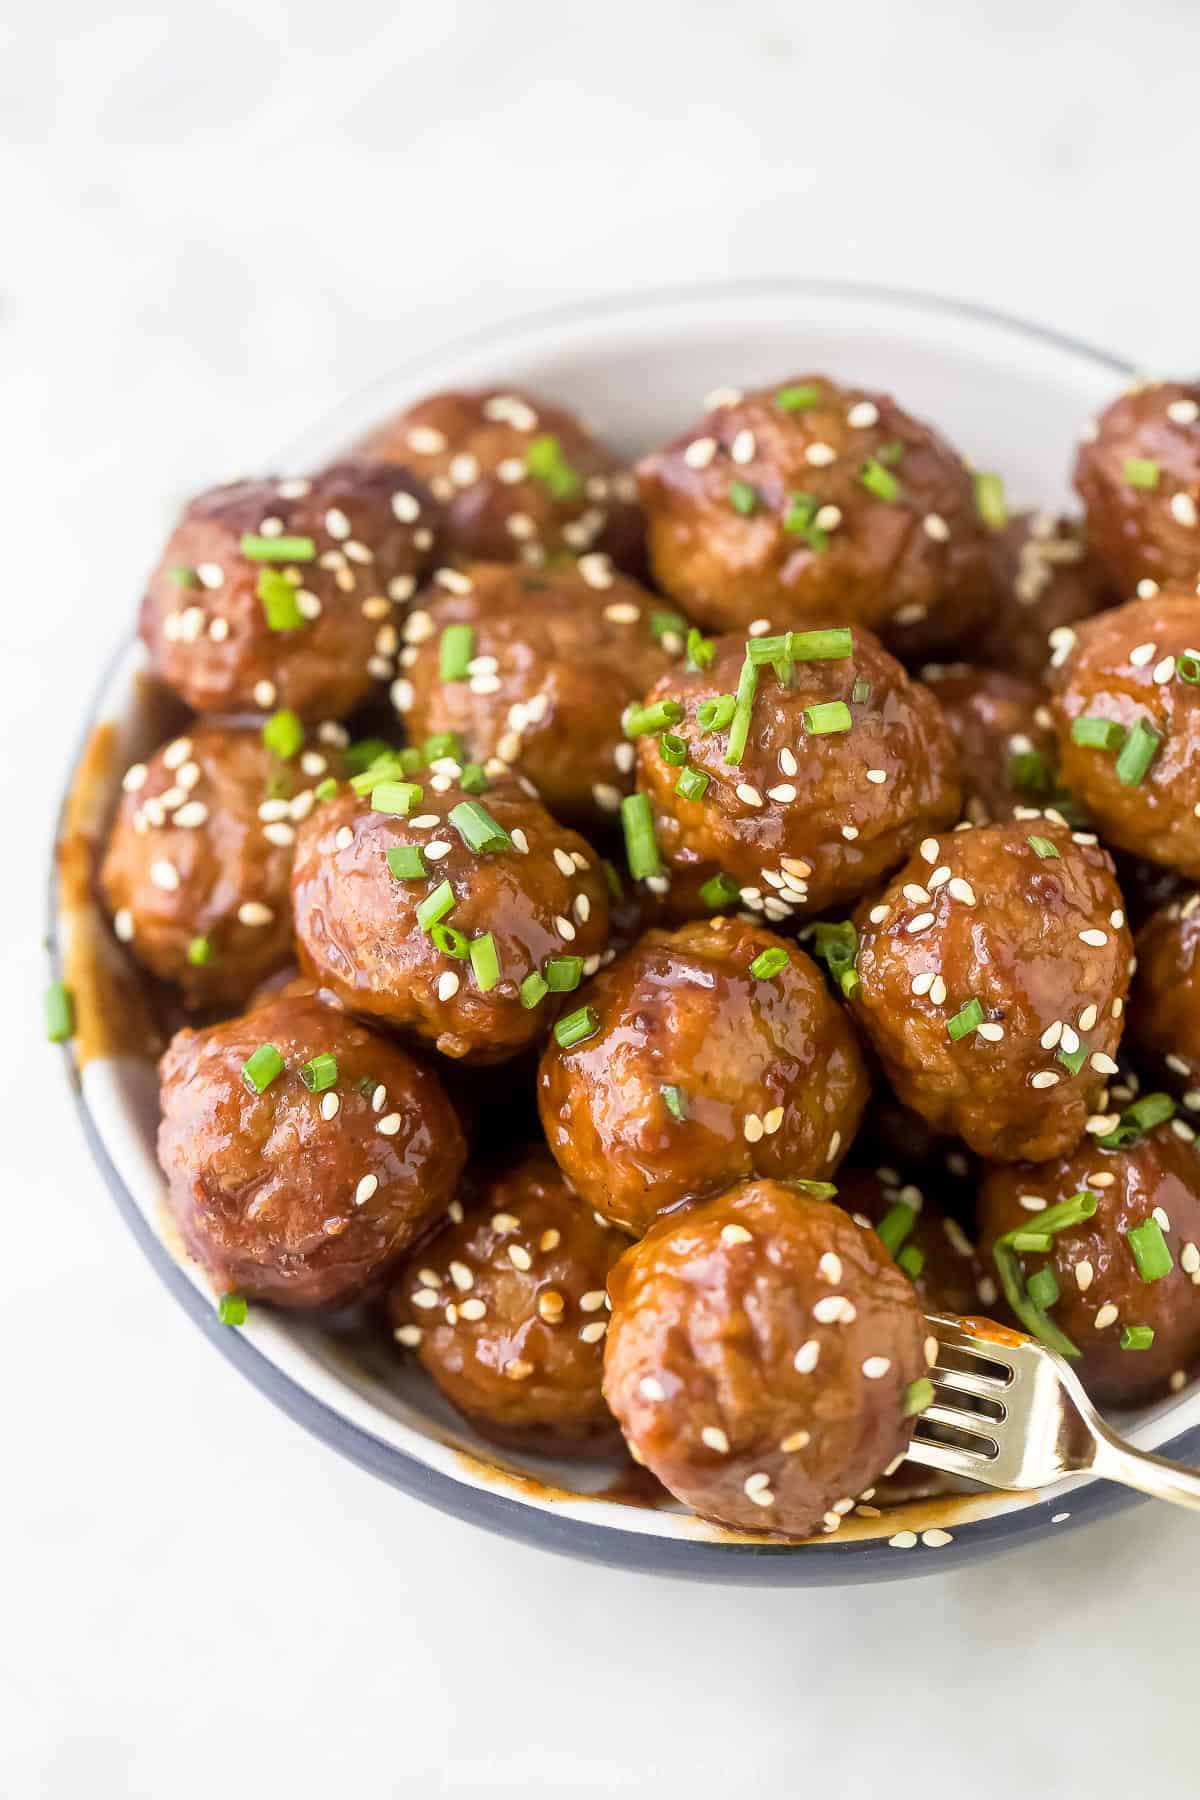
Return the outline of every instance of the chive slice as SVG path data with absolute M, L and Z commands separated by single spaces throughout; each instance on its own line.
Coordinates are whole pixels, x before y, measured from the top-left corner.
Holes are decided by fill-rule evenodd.
M 599 1027 L 599 1016 L 592 1006 L 585 1006 L 557 1021 L 554 1028 L 554 1033 L 557 1043 L 564 1049 L 570 1048 L 594 1035 Z
M 902 1406 L 902 1416 L 908 1418 L 919 1414 L 932 1404 L 934 1397 L 934 1387 L 928 1377 L 922 1377 L 906 1385 Z
M 792 661 L 840 660 L 851 657 L 853 646 L 852 629 L 840 627 L 793 632 L 789 634 L 788 654 Z
M 704 636 L 697 627 L 691 627 L 687 632 L 686 647 L 687 668 L 694 670 L 701 670 L 711 665 L 715 651 L 713 640 Z
M 680 1086 L 668 1083 L 661 1088 L 664 1103 L 669 1113 L 678 1121 L 686 1121 L 690 1115 L 690 1102 L 687 1090 Z
M 1169 1274 L 1174 1267 L 1174 1259 L 1158 1221 L 1151 1216 L 1126 1232 L 1126 1238 L 1143 1282 L 1152 1283 Z
M 992 529 L 1001 530 L 1008 522 L 1009 515 L 1003 478 L 999 474 L 980 471 L 973 476 L 974 495 L 977 514 L 982 523 Z
M 1120 1338 L 1120 1349 L 1128 1351 L 1138 1351 L 1149 1349 L 1154 1342 L 1155 1334 L 1153 1327 L 1139 1325 L 1123 1327 Z
M 875 1228 L 878 1236 L 894 1260 L 915 1224 L 916 1212 L 909 1204 L 898 1201 L 891 1204 Z
M 197 588 L 201 585 L 198 575 L 194 569 L 186 566 L 176 565 L 167 568 L 165 572 L 168 580 L 178 587 L 189 589 Z
M 648 796 L 642 793 L 635 793 L 624 798 L 621 803 L 621 817 L 629 870 L 635 881 L 662 873 L 662 865 L 657 846 L 653 817 Z
M 1200 655 L 1190 651 L 1186 651 L 1177 656 L 1175 673 L 1178 679 L 1189 685 L 1200 685 Z
M 729 905 L 740 897 L 740 885 L 721 871 L 704 882 L 699 891 L 699 898 L 705 906 L 718 910 Z
M 287 761 L 301 748 L 304 740 L 304 727 L 297 714 L 289 709 L 282 709 L 274 713 L 263 725 L 261 734 L 264 747 L 280 760 Z
M 1008 1234 L 1007 1240 L 1018 1253 L 1030 1253 L 1047 1254 L 1051 1250 L 1053 1242 L 1051 1234 L 1030 1227 Z
M 187 960 L 190 965 L 196 967 L 206 966 L 211 960 L 212 954 L 212 947 L 209 937 L 202 935 L 198 935 L 189 942 L 187 953 Z
M 926 1259 L 922 1250 L 914 1244 L 909 1244 L 903 1247 L 895 1259 L 898 1265 L 914 1282 L 920 1277 L 924 1269 Z
M 861 485 L 876 498 L 887 503 L 893 503 L 898 499 L 900 490 L 899 483 L 890 470 L 878 456 L 867 459 L 860 468 L 858 478 Z
M 692 767 L 683 767 L 680 772 L 674 790 L 677 795 L 689 801 L 698 801 L 702 799 L 710 784 L 710 777 L 705 773 Z
M 818 497 L 802 491 L 796 491 L 788 495 L 782 518 L 783 528 L 790 533 L 803 536 L 809 541 L 811 547 L 819 553 L 827 547 L 828 539 L 827 533 L 815 524 L 815 519 L 821 503 Z
M 749 639 L 746 644 L 746 654 L 752 662 L 758 665 L 787 663 L 791 661 L 789 645 L 791 633 L 782 633 L 769 636 Z
M 1092 1218 L 1097 1210 L 1098 1202 L 1097 1196 L 1085 1188 L 1064 1201 L 1046 1209 L 1037 1216 L 1035 1223 L 1038 1234 L 1052 1236 Z M 1018 1230 L 1027 1229 L 1019 1226 Z
M 496 986 L 500 979 L 500 967 L 498 953 L 493 934 L 489 932 L 473 938 L 469 944 L 469 957 L 477 986 L 481 992 L 487 992 Z
M 1060 1290 L 1053 1268 L 1045 1265 L 1034 1272 L 1028 1279 L 1026 1285 L 1030 1300 L 1043 1311 L 1048 1311 L 1060 1298 Z
M 793 412 L 809 410 L 820 405 L 822 398 L 822 389 L 814 384 L 795 384 L 785 386 L 774 393 L 774 403 L 779 409 L 788 412 Z
M 314 790 L 315 801 L 322 802 L 334 797 L 338 790 L 338 781 L 332 777 L 325 777 L 319 782 Z
M 248 1306 L 244 1297 L 235 1293 L 229 1293 L 222 1296 L 218 1302 L 217 1313 L 220 1323 L 228 1326 L 239 1327 L 245 1323 L 248 1316 Z
M 1176 1110 L 1175 1101 L 1167 1093 L 1155 1092 L 1141 1097 L 1122 1113 L 1117 1127 L 1110 1133 L 1095 1140 L 1101 1147 L 1109 1149 L 1125 1148 L 1137 1142 L 1142 1136 L 1173 1117 Z
M 1026 841 L 1038 857 L 1044 859 L 1061 859 L 1059 850 L 1053 841 L 1043 836 L 1035 835 L 1029 835 Z
M 422 785 L 408 782 L 386 781 L 372 787 L 370 795 L 370 805 L 376 811 L 391 815 L 408 816 L 423 797 Z
M 386 850 L 386 861 L 390 872 L 395 879 L 407 881 L 426 878 L 429 872 L 423 851 L 419 845 L 395 845 Z
M 401 753 L 390 743 L 380 738 L 366 738 L 349 744 L 342 754 L 347 773 L 352 776 L 361 774 L 383 758 L 398 759 Z
M 1068 1051 L 1060 1048 L 1055 1058 L 1067 1069 L 1071 1075 L 1076 1075 L 1080 1072 L 1090 1053 L 1088 1044 L 1081 1042 L 1074 1051 Z
M 328 1052 L 321 1052 L 302 1065 L 300 1072 L 301 1078 L 306 1088 L 315 1093 L 321 1093 L 334 1086 L 338 1078 L 338 1064 L 335 1054 Z
M 549 991 L 548 984 L 540 972 L 534 970 L 520 983 L 519 994 L 522 1007 L 530 1011 L 539 1004 Z
M 1018 1254 L 1010 1242 L 1000 1238 L 993 1247 L 993 1257 L 1006 1299 L 1013 1313 L 1030 1334 L 1070 1360 L 1078 1360 L 1081 1353 L 1072 1340 L 1055 1324 L 1046 1311 L 1032 1300 L 1025 1283 Z
M 947 1032 L 952 1041 L 958 1041 L 976 1031 L 979 1025 L 984 1022 L 984 1014 L 981 1002 L 975 997 L 971 997 L 947 1023 Z
M 742 480 L 735 480 L 730 483 L 729 499 L 732 509 L 742 517 L 751 517 L 757 509 L 758 497 L 755 488 Z
M 248 1089 L 258 1094 L 265 1091 L 284 1069 L 284 1059 L 279 1051 L 273 1044 L 265 1043 L 258 1047 L 244 1063 L 241 1071 L 243 1080 Z
M 1161 735 L 1140 716 L 1134 723 L 1116 759 L 1115 770 L 1119 781 L 1126 786 L 1136 786 L 1140 784 L 1158 753 L 1162 740 Z
M 688 745 L 684 739 L 675 734 L 664 732 L 659 739 L 659 751 L 663 761 L 671 766 L 683 766 L 687 761 Z
M 1126 741 L 1126 728 L 1118 722 L 1095 716 L 1081 715 L 1071 722 L 1071 740 L 1078 745 L 1110 751 L 1119 749 Z
M 350 777 L 349 786 L 353 792 L 361 797 L 368 796 L 377 785 L 390 781 L 402 781 L 409 772 L 397 753 L 390 753 L 379 758 L 363 771 Z
M 421 754 L 426 762 L 431 764 L 436 761 L 448 758 L 461 762 L 464 746 L 462 735 L 455 731 L 446 731 L 428 736 L 421 748 Z
M 853 703 L 863 704 L 870 699 L 872 692 L 872 684 L 865 677 L 857 676 L 854 681 L 851 692 L 851 699 Z
M 248 560 L 267 563 L 297 563 L 315 560 L 316 546 L 313 537 L 304 535 L 268 537 L 247 533 L 242 535 L 239 546 L 241 552 Z
M 1050 768 L 1046 755 L 1035 749 L 1015 752 L 1010 755 L 1008 763 L 1008 780 L 1015 791 L 1026 794 L 1040 794 L 1046 792 L 1050 785 Z
M 852 921 L 846 920 L 838 923 L 820 922 L 813 927 L 812 942 L 817 958 L 823 962 L 845 996 L 850 997 L 859 985 L 860 978 L 857 971 L 858 933 Z
M 748 655 L 744 659 L 736 693 L 734 712 L 731 720 L 724 760 L 727 765 L 736 765 L 740 763 L 748 738 L 758 677 L 757 667 Z
M 73 1036 L 75 1028 L 75 1011 L 73 997 L 67 986 L 62 981 L 56 981 L 47 988 L 44 998 L 44 1011 L 46 1034 L 49 1042 L 60 1043 L 67 1041 Z
M 448 813 L 448 822 L 454 827 L 468 847 L 478 854 L 493 854 L 512 849 L 510 837 L 482 804 L 474 799 L 457 803 Z
M 579 985 L 582 978 L 583 958 L 575 955 L 562 955 L 546 959 L 543 973 L 549 991 L 559 993 L 574 991 Z
M 737 703 L 735 696 L 726 694 L 700 702 L 697 708 L 697 720 L 703 733 L 721 730 L 728 726 L 733 718 Z
M 761 951 L 750 963 L 749 972 L 755 980 L 770 980 L 781 972 L 790 963 L 790 958 L 786 950 L 778 946 L 772 946 Z
M 469 673 L 469 666 L 474 654 L 474 630 L 470 625 L 458 623 L 445 626 L 439 640 L 439 675 L 443 684 L 467 680 Z
M 530 475 L 548 487 L 553 498 L 562 501 L 568 501 L 579 497 L 584 491 L 583 479 L 566 458 L 559 437 L 553 434 L 544 434 L 532 440 L 525 453 L 525 466 Z
M 453 927 L 442 923 L 434 923 L 431 928 L 429 934 L 434 945 L 441 953 L 459 960 L 465 960 L 469 953 L 469 942 L 464 933 Z
M 477 796 L 487 791 L 491 783 L 483 766 L 477 762 L 470 762 L 462 766 L 459 784 L 463 792 L 472 796 Z
M 455 895 L 448 880 L 444 880 L 421 900 L 416 909 L 416 920 L 421 930 L 428 933 L 452 911 L 455 903 Z
M 650 624 L 653 637 L 661 644 L 665 638 L 674 636 L 682 641 L 688 629 L 688 622 L 680 613 L 663 610 L 654 610 L 650 616 Z
M 651 705 L 630 708 L 625 715 L 623 726 L 625 737 L 631 738 L 663 732 L 669 726 L 677 723 L 684 717 L 684 707 L 675 700 L 666 699 Z
M 852 728 L 853 720 L 848 707 L 842 700 L 817 704 L 804 709 L 801 715 L 802 723 L 806 731 L 813 735 L 826 735 L 847 731 Z
M 787 1186 L 812 1195 L 815 1198 L 827 1200 L 835 1198 L 838 1190 L 835 1184 L 811 1179 L 784 1176 L 779 1178 Z
M 284 575 L 269 567 L 264 567 L 259 574 L 256 590 L 257 596 L 261 602 L 268 627 L 271 631 L 288 631 L 300 628 L 305 622 L 299 606 L 295 587 Z
M 1160 474 L 1160 464 L 1153 459 L 1137 458 L 1126 458 L 1123 464 L 1123 474 L 1125 482 L 1134 488 L 1153 491 L 1158 486 Z

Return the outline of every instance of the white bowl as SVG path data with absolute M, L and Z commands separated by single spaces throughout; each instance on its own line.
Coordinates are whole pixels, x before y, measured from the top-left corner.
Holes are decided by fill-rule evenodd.
M 498 1454 L 453 1414 L 413 1362 L 384 1356 L 368 1367 L 304 1318 L 255 1306 L 241 1331 L 219 1325 L 206 1279 L 174 1243 L 154 1151 L 156 1081 L 152 1063 L 137 1054 L 96 1053 L 87 1013 L 113 1015 L 120 1001 L 108 988 L 116 952 L 85 888 L 87 858 L 113 806 L 121 770 L 162 738 L 162 722 L 140 677 L 141 647 L 122 650 L 96 701 L 73 794 L 65 806 L 67 880 L 56 883 L 52 909 L 53 962 L 78 988 L 84 1029 L 71 1054 L 84 1124 L 99 1164 L 138 1239 L 165 1280 L 215 1344 L 269 1395 L 316 1435 L 401 1488 L 482 1525 L 571 1555 L 699 1579 L 778 1585 L 849 1582 L 906 1575 L 1000 1548 L 1113 1508 L 1122 1498 L 1101 1484 L 1081 1479 L 1033 1497 L 984 1495 L 908 1503 L 875 1520 L 851 1519 L 835 1539 L 791 1546 L 721 1530 L 678 1510 L 661 1510 L 604 1493 L 614 1469 Z M 811 369 L 893 392 L 916 416 L 930 419 L 980 465 L 1002 471 L 1015 504 L 1069 505 L 1069 469 L 1080 427 L 1133 372 L 1126 363 L 1056 334 L 978 307 L 878 289 L 781 280 L 661 293 L 564 309 L 462 339 L 377 382 L 280 454 L 279 471 L 306 470 L 336 455 L 375 422 L 432 389 L 497 381 L 529 386 L 580 411 L 601 435 L 632 456 L 698 416 L 706 391 L 728 383 L 752 386 Z M 1181 1457 L 1200 1445 L 1200 1393 L 1190 1389 L 1128 1422 L 1134 1442 Z M 124 596 L 123 628 L 137 597 Z

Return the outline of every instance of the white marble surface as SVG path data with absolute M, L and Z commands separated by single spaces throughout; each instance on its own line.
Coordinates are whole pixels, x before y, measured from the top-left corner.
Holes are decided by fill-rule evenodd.
M 1195 367 L 1195 13 L 1189 4 L 892 5 L 472 3 L 94 7 L 66 0 L 0 25 L 0 357 L 5 544 L 0 669 L 8 853 L 0 963 L 14 1052 L 4 1156 L 4 1581 L 0 1597 L 0 1791 L 16 1800 L 287 1791 L 301 1800 L 332 1792 L 731 1795 L 772 1792 L 1099 1796 L 1193 1793 L 1195 1523 L 1148 1510 L 980 1569 L 882 1589 L 761 1595 L 652 1583 L 545 1559 L 424 1511 L 319 1449 L 210 1353 L 135 1252 L 86 1158 L 54 1060 L 39 1042 L 41 887 L 52 806 L 81 708 L 175 501 L 190 487 L 259 459 L 349 388 L 448 332 L 557 298 L 741 271 L 851 275 L 987 299 L 1128 352 L 1149 366 Z

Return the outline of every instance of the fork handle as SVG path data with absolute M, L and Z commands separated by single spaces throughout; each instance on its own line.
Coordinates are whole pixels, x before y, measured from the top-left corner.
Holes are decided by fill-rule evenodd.
M 1093 1473 L 1139 1491 L 1151 1497 L 1200 1511 L 1200 1472 L 1188 1467 L 1133 1448 L 1105 1430 L 1099 1430 L 1091 1468 Z

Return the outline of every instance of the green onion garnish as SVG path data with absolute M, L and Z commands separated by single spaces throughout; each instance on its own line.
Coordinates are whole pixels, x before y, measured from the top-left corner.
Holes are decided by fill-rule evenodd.
M 838 1190 L 835 1184 L 810 1179 L 784 1176 L 780 1178 L 787 1186 L 809 1194 L 818 1199 L 832 1199 L 836 1197 Z
M 442 631 L 439 642 L 439 675 L 443 683 L 456 682 L 466 680 L 469 674 L 469 666 L 474 654 L 474 630 L 470 625 L 458 623 L 446 626 Z
M 979 1025 L 984 1022 L 984 1013 L 980 1001 L 972 996 L 947 1023 L 947 1032 L 952 1041 L 958 1041 L 976 1031 Z
M 1139 717 L 1132 726 L 1116 760 L 1115 769 L 1119 781 L 1126 786 L 1138 786 L 1149 769 L 1158 751 L 1162 741 L 1160 734 L 1143 718 Z
M 1043 836 L 1035 835 L 1027 836 L 1027 842 L 1039 858 L 1046 859 L 1060 859 L 1060 852 L 1053 841 Z
M 520 983 L 519 994 L 521 1004 L 527 1011 L 537 1006 L 549 991 L 548 984 L 539 971 L 533 971 Z
M 891 1256 L 895 1259 L 901 1247 L 913 1228 L 917 1214 L 909 1204 L 897 1201 L 890 1205 L 876 1227 L 876 1232 Z
M 468 847 L 478 854 L 492 854 L 511 850 L 512 844 L 508 834 L 480 802 L 472 799 L 456 804 L 448 813 L 448 822 L 454 827 Z
M 312 561 L 316 555 L 316 547 L 313 538 L 304 535 L 268 537 L 247 533 L 240 538 L 240 552 L 249 560 L 267 563 L 280 562 L 294 563 Z
M 205 966 L 210 962 L 212 955 L 212 947 L 209 938 L 203 935 L 198 935 L 189 942 L 187 953 L 187 960 L 189 965 L 197 967 Z
M 657 845 L 652 812 L 648 795 L 636 793 L 624 798 L 621 803 L 621 817 L 629 869 L 633 879 L 642 879 L 660 874 L 662 867 Z
M 378 738 L 368 738 L 351 743 L 343 753 L 343 760 L 349 776 L 361 774 L 383 758 L 398 759 L 401 753 L 385 740 Z
M 601 858 L 601 866 L 611 900 L 616 903 L 620 903 L 624 897 L 624 889 L 621 877 L 615 865 L 608 858 Z
M 1097 1210 L 1098 1200 L 1095 1194 L 1085 1188 L 1066 1200 L 1046 1209 L 1036 1217 L 1033 1226 L 1039 1234 L 1052 1236 L 1092 1218 Z M 1018 1227 L 1017 1231 L 1032 1227 Z M 1015 1232 L 1008 1237 L 1016 1236 Z
M 788 655 L 792 661 L 838 660 L 848 658 L 852 653 L 853 643 L 852 630 L 840 627 L 792 632 L 789 636 Z
M 843 700 L 816 704 L 803 710 L 801 716 L 802 723 L 806 731 L 813 735 L 827 735 L 851 730 L 853 722 L 849 708 Z
M 315 800 L 319 802 L 323 802 L 335 796 L 338 790 L 338 781 L 332 777 L 325 777 L 317 785 L 313 791 Z
M 675 700 L 666 699 L 651 705 L 630 708 L 626 713 L 623 724 L 624 734 L 629 738 L 658 733 L 679 722 L 684 717 L 684 707 Z
M 677 1120 L 684 1121 L 690 1116 L 690 1104 L 687 1090 L 677 1085 L 669 1084 L 663 1086 L 661 1090 L 664 1103 L 669 1113 Z
M 845 996 L 851 996 L 859 984 L 860 979 L 857 971 L 858 933 L 852 921 L 847 920 L 837 923 L 818 922 L 813 928 L 812 937 L 813 948 L 818 959 L 823 962 Z
M 1060 1048 L 1055 1058 L 1067 1069 L 1071 1075 L 1078 1075 L 1089 1055 L 1089 1045 L 1081 1042 L 1073 1052 Z
M 397 845 L 389 848 L 386 853 L 386 862 L 392 876 L 399 880 L 414 880 L 426 878 L 429 872 L 423 851 L 418 845 Z
M 284 575 L 266 566 L 259 574 L 256 591 L 261 602 L 268 627 L 273 631 L 288 631 L 300 628 L 305 622 L 298 603 L 296 589 Z
M 659 752 L 664 762 L 671 766 L 681 766 L 687 762 L 688 745 L 684 739 L 675 734 L 664 732 L 659 740 Z
M 914 1244 L 908 1244 L 902 1248 L 895 1259 L 899 1267 L 915 1282 L 922 1274 L 925 1264 L 925 1254 Z
M 805 537 L 812 549 L 819 554 L 828 546 L 828 534 L 814 522 L 821 503 L 818 497 L 802 492 L 794 492 L 788 495 L 785 509 L 782 516 L 782 526 L 788 532 Z
M 1177 657 L 1175 671 L 1177 678 L 1189 685 L 1200 685 L 1200 656 L 1190 651 L 1185 651 Z
M 1002 529 L 1008 522 L 1009 516 L 1003 479 L 998 474 L 979 471 L 973 477 L 976 511 L 982 523 L 992 529 Z
M 469 956 L 477 987 L 482 992 L 489 992 L 500 981 L 500 969 L 498 953 L 493 934 L 489 932 L 473 938 L 469 945 Z
M 1125 1148 L 1137 1142 L 1142 1136 L 1173 1117 L 1176 1109 L 1174 1100 L 1167 1093 L 1155 1092 L 1141 1097 L 1122 1113 L 1117 1127 L 1110 1133 L 1095 1140 L 1101 1147 L 1109 1149 Z
M 461 790 L 469 795 L 476 796 L 487 791 L 490 785 L 489 779 L 483 766 L 476 762 L 470 762 L 462 766 L 459 782 Z
M 455 902 L 455 895 L 448 880 L 444 880 L 421 900 L 416 909 L 416 920 L 422 931 L 430 932 L 435 925 L 445 919 L 453 909 Z
M 194 569 L 189 567 L 176 565 L 168 567 L 165 572 L 167 578 L 176 586 L 187 589 L 197 588 L 201 585 L 199 577 Z
M 525 456 L 525 467 L 534 478 L 548 487 L 554 499 L 564 501 L 575 499 L 584 492 L 584 480 L 566 459 L 558 435 L 544 434 L 534 439 L 527 448 Z
M 1156 489 L 1159 482 L 1160 466 L 1156 460 L 1139 458 L 1126 458 L 1123 465 L 1123 475 L 1127 484 L 1135 488 L 1146 490 Z
M 1078 745 L 1110 751 L 1119 749 L 1126 739 L 1126 728 L 1118 722 L 1100 717 L 1083 715 L 1072 720 L 1071 733 L 1072 741 Z
M 319 1053 L 301 1066 L 300 1072 L 301 1078 L 306 1088 L 315 1093 L 323 1092 L 336 1084 L 338 1077 L 338 1065 L 336 1056 L 331 1052 Z
M 870 699 L 872 691 L 872 685 L 865 677 L 857 676 L 854 681 L 851 692 L 851 699 L 853 703 L 863 704 Z
M 686 800 L 697 801 L 702 799 L 710 783 L 710 777 L 705 773 L 692 767 L 685 767 L 681 770 L 675 786 L 675 793 Z
M 303 725 L 297 714 L 289 709 L 281 709 L 273 714 L 262 726 L 262 740 L 266 748 L 281 761 L 289 760 L 302 746 L 305 734 Z
M 749 973 L 757 980 L 769 980 L 781 972 L 791 962 L 787 951 L 781 947 L 774 946 L 763 950 L 749 964 Z
M 1155 1334 L 1153 1327 L 1137 1325 L 1123 1327 L 1120 1338 L 1120 1349 L 1130 1351 L 1139 1351 L 1149 1349 L 1154 1342 Z
M 740 763 L 748 738 L 758 677 L 757 667 L 748 654 L 744 659 L 736 692 L 734 713 L 731 722 L 724 760 L 727 765 L 736 765 Z
M 752 516 L 757 509 L 758 497 L 752 485 L 740 480 L 735 480 L 730 483 L 729 494 L 730 505 L 735 512 L 744 517 Z
M 713 640 L 705 637 L 698 628 L 692 626 L 687 633 L 686 646 L 687 668 L 694 670 L 700 670 L 709 666 L 712 662 L 715 648 Z
M 1010 1242 L 1000 1238 L 993 1247 L 993 1256 L 1004 1293 L 1012 1312 L 1030 1334 L 1068 1359 L 1077 1360 L 1081 1354 L 1077 1346 L 1052 1320 L 1045 1309 L 1032 1299 L 1026 1286 L 1018 1254 Z
M 868 458 L 860 468 L 858 478 L 861 485 L 876 498 L 889 503 L 895 502 L 899 495 L 900 490 L 898 481 L 879 457 Z
M 746 656 L 759 667 L 767 664 L 778 665 L 790 663 L 791 659 L 789 646 L 791 633 L 783 633 L 750 639 L 746 642 Z
M 377 785 L 392 781 L 403 781 L 410 772 L 407 768 L 399 753 L 390 752 L 379 758 L 363 771 L 350 777 L 349 784 L 353 792 L 362 797 L 369 795 Z
M 447 731 L 431 735 L 426 739 L 421 749 L 423 760 L 430 764 L 443 759 L 461 760 L 464 748 L 464 743 L 461 734 L 455 731 Z
M 1060 1298 L 1060 1290 L 1053 1268 L 1044 1265 L 1027 1279 L 1027 1291 L 1032 1302 L 1043 1311 L 1048 1311 Z
M 737 704 L 735 696 L 726 694 L 699 702 L 697 709 L 697 720 L 703 733 L 725 729 L 732 720 Z
M 774 393 L 774 404 L 781 410 L 792 412 L 808 410 L 820 405 L 822 398 L 822 390 L 816 384 L 798 384 L 785 386 Z
M 274 1044 L 264 1043 L 258 1047 L 244 1063 L 242 1069 L 242 1077 L 247 1088 L 258 1094 L 264 1092 L 285 1068 L 284 1059 Z
M 245 1298 L 235 1293 L 228 1293 L 220 1297 L 217 1309 L 219 1321 L 225 1325 L 239 1327 L 245 1323 L 248 1315 L 248 1307 Z
M 441 953 L 459 960 L 465 960 L 469 953 L 469 942 L 464 933 L 453 927 L 442 923 L 435 923 L 431 928 L 429 934 L 434 945 Z
M 547 987 L 552 992 L 563 993 L 573 991 L 579 986 L 582 976 L 583 958 L 575 955 L 561 955 L 547 959 L 543 971 Z
M 593 1036 L 599 1028 L 599 1019 L 596 1010 L 590 1006 L 585 1006 L 557 1021 L 554 1028 L 554 1035 L 560 1047 L 567 1049 Z
M 1157 1219 L 1150 1217 L 1126 1232 L 1126 1238 L 1143 1282 L 1152 1283 L 1169 1274 L 1174 1267 L 1174 1259 Z
M 922 1377 L 906 1385 L 902 1407 L 902 1416 L 906 1418 L 918 1415 L 932 1404 L 934 1397 L 934 1388 L 932 1382 L 926 1377 Z
M 674 637 L 682 641 L 688 629 L 688 622 L 680 613 L 662 610 L 654 610 L 650 616 L 650 624 L 652 633 L 657 642 L 662 643 L 665 638 Z
M 1053 1240 L 1051 1234 L 1035 1229 L 1031 1226 L 1013 1232 L 1007 1236 L 1006 1241 L 1019 1253 L 1048 1253 L 1052 1247 Z
M 66 1042 L 73 1036 L 75 1028 L 75 1011 L 72 993 L 62 981 L 56 981 L 49 986 L 44 997 L 44 1011 L 46 1034 L 49 1041 L 56 1043 Z
M 423 789 L 421 785 L 408 782 L 386 781 L 371 788 L 370 803 L 373 810 L 390 815 L 407 816 L 423 798 Z
M 1008 763 L 1008 779 L 1014 790 L 1020 793 L 1037 794 L 1045 792 L 1050 787 L 1050 770 L 1048 761 L 1043 753 L 1035 749 L 1011 753 Z
M 699 898 L 705 906 L 718 910 L 731 904 L 740 897 L 740 888 L 738 883 L 722 872 L 715 875 L 704 882 L 699 891 Z

